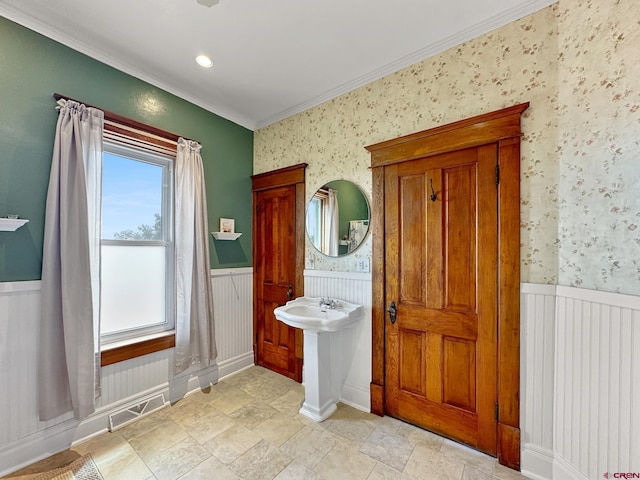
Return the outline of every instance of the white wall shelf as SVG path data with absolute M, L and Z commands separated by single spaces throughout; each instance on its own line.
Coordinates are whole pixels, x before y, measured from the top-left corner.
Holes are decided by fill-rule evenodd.
M 0 218 L 0 231 L 15 231 L 20 227 L 26 224 L 29 220 L 25 219 L 18 219 Z
M 211 233 L 215 239 L 220 240 L 236 240 L 243 234 L 241 233 L 217 232 L 211 232 Z

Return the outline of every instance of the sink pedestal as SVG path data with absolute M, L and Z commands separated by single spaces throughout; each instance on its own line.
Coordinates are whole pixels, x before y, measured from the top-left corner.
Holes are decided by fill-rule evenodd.
M 337 367 L 339 363 L 338 359 L 341 352 L 339 346 L 340 336 L 339 332 L 320 332 L 309 330 L 304 330 L 304 373 L 305 399 L 299 413 L 317 422 L 321 422 L 329 417 L 336 411 L 339 398 L 340 380 L 340 372 Z
M 336 411 L 339 398 L 342 379 L 342 341 L 344 329 L 354 324 L 363 317 L 363 307 L 349 302 L 308 297 L 300 297 L 274 309 L 275 318 L 290 326 L 303 329 L 304 339 L 304 372 L 305 400 L 299 413 L 319 422 L 325 420 Z

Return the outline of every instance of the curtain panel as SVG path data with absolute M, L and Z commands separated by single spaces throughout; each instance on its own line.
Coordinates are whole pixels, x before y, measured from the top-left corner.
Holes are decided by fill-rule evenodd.
M 99 390 L 99 355 L 100 199 L 104 115 L 102 111 L 70 100 L 60 99 L 56 108 L 60 111 L 56 128 L 46 207 L 43 253 L 42 280 L 42 309 L 39 344 L 39 413 L 41 421 L 51 419 L 70 411 L 74 412 L 75 418 L 82 419 L 95 411 L 95 400 Z
M 217 356 L 215 341 L 213 306 L 209 257 L 209 234 L 203 162 L 200 153 L 201 145 L 197 142 L 180 138 L 178 142 L 175 169 L 175 237 L 176 259 L 176 331 L 175 354 L 175 374 L 179 374 L 194 364 L 209 366 Z

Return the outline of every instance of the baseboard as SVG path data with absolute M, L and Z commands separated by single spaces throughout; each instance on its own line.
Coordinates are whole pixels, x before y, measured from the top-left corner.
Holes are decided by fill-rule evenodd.
M 218 366 L 214 365 L 187 375 L 177 376 L 169 382 L 100 408 L 90 416 L 81 422 L 72 419 L 44 430 L 35 433 L 0 449 L 0 478 L 33 463 L 65 450 L 92 437 L 108 431 L 108 416 L 127 405 L 134 404 L 157 394 L 162 393 L 173 402 L 185 396 L 198 391 L 208 385 L 217 383 L 219 376 Z
M 254 365 L 254 355 L 253 351 L 251 351 L 240 355 L 223 361 L 218 364 L 219 377 L 220 379 Z
M 533 444 L 526 444 L 522 447 L 521 458 L 521 473 L 526 476 L 534 480 L 551 480 L 553 477 L 553 462 L 554 456 L 552 451 L 545 449 Z
M 340 402 L 353 407 L 361 411 L 370 412 L 370 393 L 368 388 L 364 388 L 356 385 L 345 383 L 342 387 L 340 398 Z
M 560 457 L 555 456 L 553 463 L 553 474 L 552 476 L 553 480 L 589 480 L 589 478 L 570 464 Z M 605 472 L 602 472 L 603 475 Z

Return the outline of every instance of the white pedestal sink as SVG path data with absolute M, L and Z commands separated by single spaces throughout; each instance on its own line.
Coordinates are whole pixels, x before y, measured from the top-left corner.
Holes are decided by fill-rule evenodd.
M 274 310 L 276 318 L 286 324 L 303 330 L 304 340 L 305 400 L 300 413 L 320 423 L 335 412 L 339 398 L 341 378 L 341 366 L 335 361 L 341 357 L 342 330 L 360 320 L 363 315 L 363 307 L 340 300 L 336 301 L 334 308 L 320 307 L 320 298 L 308 297 L 300 297 Z

